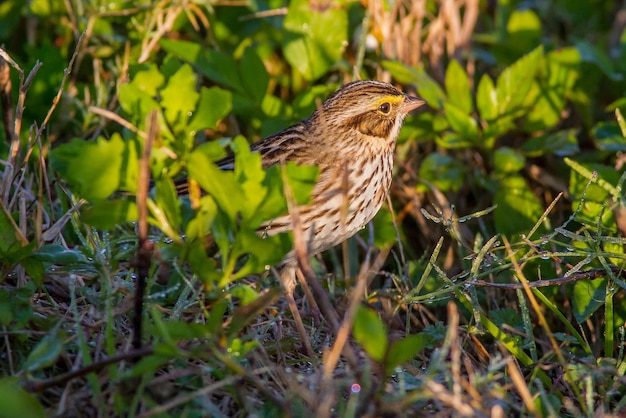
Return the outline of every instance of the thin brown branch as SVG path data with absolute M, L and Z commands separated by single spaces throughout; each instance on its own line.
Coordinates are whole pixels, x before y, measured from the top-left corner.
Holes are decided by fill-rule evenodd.
M 136 263 L 137 276 L 135 297 L 133 337 L 133 347 L 137 349 L 141 348 L 143 302 L 146 284 L 148 279 L 152 256 L 153 248 L 153 244 L 148 238 L 148 206 L 147 202 L 150 183 L 150 173 L 149 162 L 152 145 L 155 139 L 158 135 L 158 129 L 157 112 L 154 111 L 149 114 L 147 123 L 148 131 L 139 165 L 139 172 L 138 189 L 136 199 L 138 211 L 138 247 Z
M 6 141 L 10 143 L 14 134 L 13 130 L 15 117 L 15 112 L 13 106 L 11 94 L 12 90 L 12 85 L 10 77 L 10 70 L 8 62 L 0 55 L 0 104 L 2 113 L 2 117 L 5 133 Z
M 568 276 L 544 280 L 539 280 L 527 283 L 528 288 L 536 288 L 552 286 L 557 286 L 582 280 L 595 280 L 609 276 L 609 272 L 604 269 L 594 269 L 586 271 L 574 273 Z M 483 287 L 490 287 L 508 289 L 512 290 L 523 289 L 525 286 L 521 283 L 493 283 L 482 280 L 476 280 L 471 282 L 472 285 Z M 620 276 L 624 276 L 625 271 L 619 267 L 611 264 L 608 269 L 614 274 Z
M 25 389 L 31 392 L 40 392 L 51 387 L 63 385 L 71 380 L 84 376 L 90 373 L 99 371 L 109 365 L 118 363 L 127 360 L 148 356 L 154 353 L 153 347 L 145 347 L 138 350 L 133 350 L 106 358 L 81 368 L 47 380 L 41 381 L 27 381 L 25 385 Z

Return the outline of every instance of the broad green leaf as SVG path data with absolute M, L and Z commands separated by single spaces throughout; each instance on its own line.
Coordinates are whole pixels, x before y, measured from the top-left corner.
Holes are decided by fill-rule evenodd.
M 538 46 L 541 42 L 542 31 L 541 20 L 533 10 L 529 8 L 522 10 L 514 10 L 507 23 L 507 36 L 506 47 L 510 51 L 520 55 Z
M 189 240 L 204 238 L 210 234 L 212 226 L 218 211 L 217 206 L 214 200 L 211 196 L 203 196 L 200 200 L 200 206 L 196 210 L 193 218 L 188 223 L 185 231 L 186 235 Z
M 266 95 L 262 100 L 261 105 L 261 109 L 264 115 L 268 117 L 273 119 L 287 116 L 289 112 L 289 107 L 284 101 L 277 97 L 272 95 Z
M 188 131 L 193 135 L 197 132 L 204 129 L 215 129 L 219 121 L 226 117 L 232 109 L 232 94 L 230 91 L 221 89 L 218 87 L 211 87 L 209 88 L 203 87 L 200 92 L 200 97 L 196 108 L 190 120 L 188 127 Z
M 450 102 L 444 104 L 445 114 L 451 126 L 461 137 L 473 142 L 475 142 L 479 137 L 478 125 L 476 121 L 473 117 L 457 107 Z
M 419 171 L 420 178 L 435 186 L 442 191 L 458 190 L 463 185 L 466 172 L 466 170 L 462 163 L 458 162 L 451 156 L 438 153 L 430 153 L 424 160 L 420 166 Z M 430 188 L 426 185 L 420 184 L 418 188 L 425 191 Z
M 341 57 L 348 39 L 348 12 L 342 3 L 332 0 L 325 4 L 311 2 L 304 0 L 295 0 L 290 2 L 284 22 L 283 50 L 286 60 L 294 67 L 308 80 L 314 80 L 325 74 Z
M 63 349 L 63 338 L 55 332 L 44 337 L 29 354 L 24 365 L 24 371 L 31 373 L 43 368 L 48 367 L 55 363 L 58 357 L 60 356 Z
M 4 206 L 0 210 L 0 253 L 3 257 L 19 248 L 28 245 L 28 241 L 21 232 L 17 224 L 11 215 L 7 213 Z
M 420 353 L 431 343 L 432 339 L 428 334 L 424 333 L 411 335 L 400 340 L 391 342 L 389 352 L 386 358 L 386 363 L 385 367 L 387 375 L 391 375 L 396 367 L 410 360 Z
M 585 280 L 577 281 L 574 287 L 572 302 L 573 312 L 574 316 L 578 323 L 583 323 L 600 307 L 605 303 L 607 280 L 605 279 L 597 279 L 595 280 Z
M 241 210 L 245 203 L 245 195 L 233 172 L 220 170 L 217 166 L 202 153 L 193 150 L 188 159 L 188 166 L 189 176 L 198 182 L 203 189 L 213 197 L 220 208 L 224 211 L 233 222 Z
M 52 165 L 74 187 L 79 195 L 93 201 L 108 198 L 115 190 L 123 190 L 132 192 L 136 191 L 138 178 L 138 154 L 135 141 L 126 141 L 116 132 L 109 141 L 101 137 L 93 142 L 86 142 L 77 138 L 69 143 L 61 145 L 52 151 Z
M 0 405 L 3 405 L 0 409 L 0 418 L 22 418 L 26 417 L 33 418 L 46 418 L 45 410 L 36 397 L 25 391 L 21 386 L 16 378 L 8 377 L 0 379 Z
M 567 98 L 576 79 L 577 70 L 572 69 L 570 65 L 563 65 L 552 59 L 545 58 L 543 68 L 543 70 L 540 74 L 540 79 L 533 83 L 526 99 L 526 104 L 530 111 L 524 117 L 523 129 L 528 132 L 532 133 L 550 128 L 557 124 L 561 120 L 563 111 L 565 107 Z
M 504 70 L 498 78 L 496 85 L 498 109 L 500 115 L 518 111 L 521 105 L 526 99 L 527 94 L 530 90 L 543 54 L 543 48 L 540 46 L 529 53 Z
M 374 229 L 374 243 L 377 248 L 381 248 L 394 243 L 397 239 L 396 228 L 394 227 L 393 220 L 391 213 L 387 208 L 387 205 L 383 205 L 383 207 L 376 215 L 372 221 Z
M 231 276 L 224 278 L 220 284 L 220 288 L 232 281 L 254 273 L 258 273 L 264 271 L 266 267 L 279 263 L 292 248 L 292 242 L 290 238 L 287 234 L 281 234 L 265 237 L 261 237 L 256 230 L 242 229 L 238 231 L 231 256 L 235 261 L 241 257 L 246 256 L 245 264 Z
M 511 176 L 501 180 L 494 198 L 497 207 L 494 211 L 496 230 L 512 239 L 517 240 L 519 234 L 527 233 L 532 228 L 542 215 L 543 209 L 537 198 L 529 188 L 524 178 L 520 176 Z M 544 229 L 540 227 L 539 234 L 543 233 Z
M 264 186 L 265 174 L 261 161 L 261 155 L 257 152 L 251 152 L 248 143 L 242 136 L 238 136 L 234 140 L 231 146 L 235 152 L 235 176 L 242 189 L 245 199 L 245 205 L 242 205 L 241 213 L 244 221 L 250 221 L 267 195 L 267 188 Z M 248 227 L 256 229 L 257 225 L 248 223 Z
M 441 109 L 446 101 L 448 100 L 446 94 L 436 81 L 429 76 L 423 69 L 406 66 L 396 61 L 383 61 L 383 67 L 387 70 L 399 81 L 406 84 L 410 83 L 415 85 L 421 98 L 423 98 L 432 109 Z
M 241 305 L 245 305 L 252 302 L 258 298 L 259 293 L 247 284 L 239 283 L 241 284 L 234 284 L 230 289 L 231 296 L 240 300 Z
M 621 131 L 622 136 L 626 138 L 626 121 L 623 116 L 619 108 L 615 108 L 615 113 L 616 119 L 620 128 L 620 133 Z
M 164 179 L 155 181 L 155 197 L 154 197 L 156 205 L 164 214 L 170 227 L 176 231 L 180 229 L 182 222 L 181 208 L 178 200 L 178 196 L 173 181 L 170 179 Z
M 624 76 L 614 69 L 613 61 L 606 54 L 602 49 L 586 40 L 580 40 L 574 43 L 578 51 L 582 62 L 592 63 L 596 66 L 609 78 L 614 81 L 621 81 Z
M 196 105 L 200 95 L 196 90 L 197 80 L 192 68 L 188 65 L 182 65 L 168 80 L 166 87 L 160 90 L 161 104 L 164 110 L 165 117 L 170 127 L 177 133 L 185 132 L 188 118 L 196 108 Z
M 135 201 L 119 199 L 114 199 L 95 202 L 81 211 L 82 219 L 85 223 L 104 230 L 111 230 L 124 223 L 136 221 L 138 216 L 137 207 Z
M 61 245 L 55 244 L 48 244 L 44 245 L 32 254 L 34 258 L 43 262 L 64 265 L 80 264 L 87 261 L 86 257 L 79 251 L 69 249 Z
M 592 130 L 592 136 L 599 150 L 602 150 L 615 152 L 620 151 L 626 151 L 626 139 L 623 135 L 619 126 L 616 122 L 610 121 L 612 122 L 600 122 L 595 125 Z
M 134 75 L 129 83 L 121 84 L 121 86 L 126 85 L 130 85 L 135 89 L 145 94 L 152 99 L 156 99 L 159 90 L 165 83 L 165 77 L 154 64 L 145 67 L 145 69 L 139 71 Z M 126 101 L 127 97 L 121 95 L 120 100 L 121 106 L 128 106 L 130 103 Z
M 353 336 L 373 360 L 378 362 L 382 362 L 386 355 L 388 343 L 386 328 L 376 312 L 361 305 L 360 305 L 355 316 L 353 326 Z
M 144 129 L 146 116 L 151 112 L 160 108 L 156 98 L 156 93 L 152 93 L 152 87 L 149 92 L 145 90 L 142 85 L 139 86 L 131 82 L 120 84 L 118 88 L 118 95 L 121 106 L 125 113 L 130 117 L 132 121 L 142 129 Z M 144 73 L 139 73 L 138 76 L 142 74 Z
M 481 79 L 478 86 L 476 101 L 477 101 L 477 109 L 482 119 L 488 122 L 496 119 L 498 112 L 498 101 L 497 92 L 491 78 L 486 74 L 484 74 Z
M 445 80 L 446 92 L 449 100 L 453 105 L 466 114 L 470 114 L 473 108 L 471 91 L 468 76 L 457 60 L 452 60 L 448 66 L 446 71 Z
M 31 301 L 36 288 L 40 286 L 29 280 L 24 287 L 8 289 L 0 289 L 0 324 L 11 327 L 13 329 L 18 329 L 24 326 L 33 319 L 33 310 L 31 305 Z
M 259 57 L 254 49 L 248 46 L 244 51 L 239 64 L 240 74 L 246 92 L 256 103 L 260 103 L 264 96 L 266 95 L 269 83 L 269 76 L 263 62 Z
M 20 264 L 25 270 L 27 276 L 35 282 L 39 286 L 43 285 L 43 281 L 45 274 L 46 270 L 43 262 L 32 257 L 27 257 L 21 260 Z
M 166 39 L 161 39 L 159 43 L 169 53 L 191 64 L 195 67 L 204 75 L 211 80 L 231 89 L 242 92 L 244 92 L 243 83 L 239 76 L 239 72 L 235 61 L 230 54 L 223 52 L 204 48 L 200 43 Z
M 505 173 L 509 174 L 518 172 L 524 167 L 525 163 L 525 158 L 519 153 L 515 150 L 511 148 L 507 147 L 502 147 L 495 151 L 494 157 L 494 161 L 495 169 L 496 173 Z
M 547 154 L 553 154 L 560 157 L 568 156 L 578 153 L 580 149 L 578 145 L 577 134 L 577 130 L 573 129 L 566 130 L 562 130 L 551 134 L 534 137 L 525 142 L 522 146 L 521 149 L 525 154 L 531 157 L 535 157 Z
M 437 145 L 447 149 L 452 149 L 469 148 L 475 145 L 475 143 L 467 138 L 462 136 L 457 133 L 453 132 L 445 132 L 439 137 L 435 138 Z
M 569 188 L 571 195 L 578 198 L 585 194 L 585 201 L 590 201 L 602 203 L 611 195 L 618 196 L 619 192 L 616 186 L 619 180 L 619 173 L 612 167 L 605 165 L 594 163 L 585 163 L 579 162 L 566 158 L 565 161 L 572 169 L 569 184 Z M 590 183 L 594 172 L 598 177 Z
M 284 166 L 285 171 L 296 203 L 303 204 L 310 202 L 311 193 L 316 183 L 318 175 L 318 167 L 314 166 L 303 166 L 290 162 Z
M 191 269 L 204 284 L 205 288 L 208 292 L 215 290 L 213 287 L 217 282 L 221 276 L 221 272 L 217 270 L 217 262 L 212 258 L 208 257 L 203 242 L 198 240 L 191 243 L 187 248 L 188 249 L 184 259 L 188 262 Z
M 294 99 L 291 104 L 293 111 L 293 116 L 297 119 L 303 119 L 311 115 L 321 104 L 328 96 L 336 90 L 338 86 L 335 84 L 323 84 L 321 85 L 315 85 L 298 94 Z

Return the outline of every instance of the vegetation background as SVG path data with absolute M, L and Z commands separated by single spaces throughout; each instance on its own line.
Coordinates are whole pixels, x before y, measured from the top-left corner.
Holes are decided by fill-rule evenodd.
M 626 107 L 626 12 L 621 1 L 416 0 L 216 1 L 5 0 L 0 5 L 0 97 L 2 106 L 0 204 L 0 417 L 81 416 L 296 416 L 623 416 L 626 412 L 624 337 L 626 315 L 624 269 L 626 126 L 620 112 Z M 314 353 L 305 353 L 271 267 L 291 248 L 290 237 L 261 240 L 254 231 L 261 222 L 286 211 L 285 182 L 298 200 L 305 200 L 315 173 L 303 167 L 264 170 L 246 145 L 306 117 L 337 87 L 356 78 L 390 81 L 426 99 L 430 108 L 409 117 L 401 133 L 390 203 L 362 234 L 310 262 L 341 322 L 338 334 L 301 293 L 298 297 Z M 207 194 L 177 199 L 173 180 L 188 172 Z M 145 279 L 142 339 L 133 339 L 136 293 Z M 224 155 L 227 147 L 235 151 L 239 170 L 221 173 L 210 163 Z M 155 185 L 147 194 L 148 173 Z

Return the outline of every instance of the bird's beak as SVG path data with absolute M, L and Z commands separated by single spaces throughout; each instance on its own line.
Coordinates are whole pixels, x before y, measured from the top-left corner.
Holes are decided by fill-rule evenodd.
M 400 111 L 403 113 L 408 113 L 420 107 L 421 106 L 426 103 L 425 100 L 422 99 L 418 97 L 408 95 L 404 95 L 404 100 L 401 106 Z

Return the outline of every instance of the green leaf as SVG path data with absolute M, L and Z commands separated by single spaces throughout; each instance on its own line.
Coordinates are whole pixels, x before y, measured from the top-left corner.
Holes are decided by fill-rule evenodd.
M 14 252 L 19 249 L 28 245 L 28 240 L 24 237 L 15 221 L 7 211 L 3 205 L 0 211 L 0 255 L 4 258 L 10 253 Z M 4 262 L 7 262 L 5 258 Z
M 61 354 L 63 347 L 63 338 L 55 332 L 53 334 L 45 336 L 35 347 L 28 356 L 24 365 L 24 370 L 30 373 L 50 366 L 55 363 L 57 359 Z
M 264 185 L 265 173 L 261 161 L 261 155 L 257 152 L 251 152 L 248 143 L 242 136 L 238 136 L 234 140 L 231 146 L 235 153 L 235 176 L 242 189 L 245 199 L 245 205 L 242 203 L 241 213 L 244 221 L 249 221 L 256 217 L 254 216 L 257 210 L 267 195 L 267 189 Z M 262 220 L 258 220 L 258 224 L 249 224 L 249 228 L 256 228 Z
M 624 76 L 614 69 L 613 61 L 606 54 L 603 50 L 585 40 L 580 40 L 574 43 L 579 53 L 581 61 L 594 64 L 596 66 L 609 78 L 614 81 L 621 81 Z
M 467 114 L 471 113 L 473 109 L 472 98 L 468 76 L 457 60 L 452 60 L 446 69 L 445 82 L 446 90 L 449 102 L 453 104 L 458 109 Z
M 476 144 L 465 137 L 464 137 L 454 132 L 445 132 L 439 137 L 435 138 L 438 146 L 447 149 L 451 149 L 470 148 Z
M 386 355 L 388 343 L 387 334 L 384 324 L 376 312 L 361 305 L 358 309 L 355 316 L 353 327 L 353 336 L 364 349 L 372 359 L 378 362 L 382 362 Z
M 574 287 L 572 304 L 574 317 L 579 324 L 583 323 L 600 307 L 605 304 L 607 279 L 597 279 L 595 280 L 587 280 L 577 281 Z
M 138 91 L 144 93 L 151 98 L 156 99 L 159 90 L 165 83 L 165 77 L 155 65 L 147 65 L 145 70 L 138 71 L 133 77 L 131 82 L 122 84 L 120 85 L 122 86 L 126 85 L 131 86 Z M 122 95 L 120 98 L 120 103 L 124 106 L 130 103 L 126 102 L 127 97 Z
M 228 115 L 232 108 L 232 92 L 215 87 L 207 88 L 203 87 L 200 92 L 200 96 L 197 107 L 189 123 L 188 130 L 192 135 L 196 132 L 206 129 L 213 129 L 217 128 L 218 122 Z
M 47 244 L 44 245 L 32 254 L 33 258 L 48 263 L 52 263 L 60 265 L 68 265 L 81 264 L 87 261 L 86 257 L 78 251 L 69 249 L 57 244 Z
M 388 375 L 392 374 L 395 368 L 415 357 L 415 356 L 421 352 L 431 343 L 432 339 L 428 334 L 421 333 L 419 334 L 411 335 L 401 340 L 391 342 L 389 352 L 386 358 L 386 363 L 385 367 L 387 376 Z
M 346 8 L 338 2 L 330 1 L 324 4 L 300 0 L 295 0 L 290 2 L 283 26 L 284 33 L 283 40 L 283 51 L 288 62 L 294 67 L 308 80 L 314 80 L 325 74 L 341 57 L 348 39 L 348 16 Z
M 391 212 L 388 210 L 385 204 L 382 209 L 377 213 L 372 221 L 374 229 L 374 245 L 378 248 L 382 248 L 388 245 L 395 243 L 397 239 L 396 230 L 394 226 Z
M 511 148 L 507 147 L 502 147 L 495 151 L 494 157 L 494 161 L 495 169 L 496 173 L 504 173 L 508 174 L 515 173 L 521 170 L 525 165 L 525 158 L 519 153 L 515 150 Z
M 22 388 L 16 378 L 0 378 L 0 405 L 3 405 L 0 409 L 0 418 L 21 418 L 25 417 L 34 418 L 45 418 L 46 414 L 43 407 L 36 398 Z
M 543 48 L 540 46 L 532 51 L 504 70 L 498 78 L 496 85 L 498 109 L 500 115 L 518 111 L 521 105 L 525 100 L 527 95 L 530 90 L 543 54 Z
M 159 110 L 159 105 L 157 101 L 157 87 L 161 86 L 164 80 L 164 76 L 155 67 L 151 67 L 149 71 L 142 71 L 136 74 L 135 78 L 129 83 L 123 83 L 118 86 L 118 95 L 121 107 L 124 111 L 139 128 L 144 129 L 146 117 L 152 110 Z
M 236 91 L 245 93 L 236 63 L 230 54 L 205 48 L 199 43 L 166 39 L 161 39 L 159 43 L 169 53 L 191 64 L 195 67 L 204 75 L 211 80 Z
M 220 283 L 220 287 L 226 286 L 229 282 L 246 276 L 250 274 L 261 272 L 269 265 L 274 265 L 280 262 L 284 257 L 292 248 L 292 242 L 287 234 L 280 234 L 272 236 L 262 237 L 255 230 L 242 229 L 238 231 L 234 245 L 230 256 L 236 260 L 246 255 L 246 262 L 236 273 L 229 277 L 225 277 Z
M 429 76 L 423 69 L 406 66 L 396 61 L 383 61 L 383 67 L 387 70 L 399 81 L 405 84 L 415 84 L 419 93 L 420 97 L 424 99 L 431 108 L 436 109 L 441 109 L 446 101 L 448 100 L 446 95 L 443 90 L 436 81 Z
M 188 65 L 182 65 L 168 80 L 166 87 L 160 90 L 161 102 L 165 117 L 169 125 L 173 128 L 175 132 L 185 132 L 185 128 L 189 117 L 196 108 L 196 104 L 200 96 L 196 90 L 197 80 L 192 68 Z
M 99 200 L 107 198 L 116 190 L 123 190 L 132 192 L 136 191 L 138 178 L 138 152 L 134 141 L 126 141 L 116 132 L 109 141 L 101 137 L 93 142 L 86 142 L 77 138 L 69 143 L 61 145 L 52 151 L 52 165 L 75 188 L 77 193 L 89 200 Z
M 212 161 L 208 159 L 204 153 L 194 150 L 190 155 L 188 159 L 188 166 L 189 176 L 198 182 L 202 188 L 214 198 L 217 204 L 228 216 L 233 222 L 245 203 L 245 195 L 241 187 L 237 181 L 233 172 L 220 170 Z
M 463 185 L 466 172 L 465 166 L 450 156 L 438 153 L 431 153 L 423 161 L 419 169 L 419 174 L 420 178 L 434 185 L 442 191 L 458 190 Z M 424 191 L 428 190 L 428 186 L 420 184 L 418 188 Z
M 484 74 L 479 82 L 476 99 L 478 111 L 482 119 L 486 121 L 491 121 L 497 118 L 498 112 L 498 101 L 497 92 L 491 78 L 486 74 Z
M 462 137 L 472 142 L 476 141 L 479 137 L 478 125 L 475 119 L 462 110 L 458 108 L 450 102 L 444 104 L 445 114 L 452 128 Z
M 172 180 L 168 178 L 168 179 L 157 180 L 155 183 L 155 202 L 157 207 L 164 213 L 170 228 L 171 228 L 177 231 L 180 229 L 182 222 L 181 208 L 176 189 Z M 156 224 L 162 229 L 160 225 Z
M 525 142 L 522 146 L 521 149 L 525 154 L 531 157 L 537 157 L 542 155 L 551 154 L 561 157 L 573 155 L 579 152 L 580 150 L 577 139 L 577 130 L 573 129 L 569 129 L 567 130 L 562 130 L 551 134 L 534 137 Z
M 526 99 L 526 103 L 530 111 L 525 115 L 524 120 L 523 129 L 528 132 L 532 133 L 550 128 L 557 124 L 561 120 L 563 111 L 566 105 L 566 100 L 574 84 L 578 73 L 577 68 L 573 69 L 571 65 L 564 65 L 554 58 L 554 54 L 550 54 L 544 61 L 543 70 L 540 74 L 540 79 L 533 83 Z
M 615 152 L 620 151 L 626 151 L 626 139 L 623 135 L 619 126 L 616 122 L 610 121 L 612 122 L 600 122 L 595 125 L 592 130 L 592 135 L 598 148 L 602 150 Z
M 564 158 L 565 163 L 572 168 L 569 184 L 570 193 L 575 197 L 580 198 L 584 192 L 586 201 L 591 201 L 600 203 L 604 203 L 608 196 L 612 195 L 616 200 L 620 193 L 616 186 L 619 180 L 619 173 L 612 167 L 605 165 L 594 163 L 583 163 L 572 160 L 568 158 Z M 593 177 L 594 171 L 597 175 L 596 181 L 589 182 Z
M 258 298 L 259 293 L 250 286 L 242 283 L 243 284 L 237 284 L 233 285 L 230 289 L 230 293 L 233 298 L 238 298 L 241 305 L 245 305 L 252 302 Z
M 123 223 L 136 221 L 138 216 L 136 202 L 122 199 L 113 199 L 115 200 L 100 201 L 96 202 L 90 206 L 81 211 L 83 221 L 88 224 L 104 230 L 111 230 Z
M 532 228 L 542 215 L 543 209 L 537 198 L 532 192 L 528 186 L 524 178 L 520 176 L 510 176 L 501 180 L 494 198 L 497 207 L 494 211 L 496 230 L 512 238 L 517 238 L 518 234 L 526 233 Z M 539 233 L 540 235 L 546 228 L 540 228 Z
M 210 196 L 203 196 L 200 200 L 200 206 L 196 209 L 194 217 L 188 222 L 186 229 L 186 235 L 190 240 L 203 238 L 209 235 L 218 210 L 214 199 Z
M 256 103 L 260 103 L 263 98 L 266 95 L 269 83 L 269 76 L 263 62 L 259 57 L 255 49 L 248 47 L 244 51 L 239 64 L 240 74 L 246 92 Z
M 519 55 L 536 47 L 540 44 L 542 33 L 541 21 L 535 12 L 529 8 L 522 10 L 515 10 L 511 15 L 507 24 L 507 37 L 506 46 L 509 51 Z

